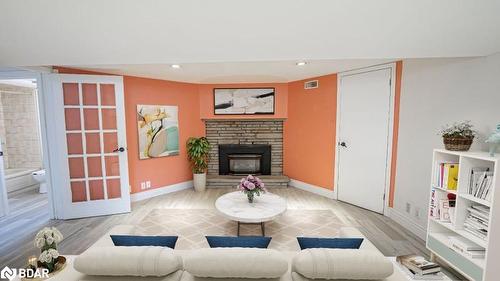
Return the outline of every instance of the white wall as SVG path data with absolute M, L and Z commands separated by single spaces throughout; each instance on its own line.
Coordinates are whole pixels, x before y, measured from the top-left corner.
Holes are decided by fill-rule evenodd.
M 426 59 L 404 60 L 403 65 L 400 120 L 397 167 L 394 207 L 391 212 L 393 218 L 420 236 L 425 232 L 427 221 L 427 209 L 430 184 L 432 157 L 432 148 L 443 148 L 442 139 L 437 134 L 442 125 L 464 120 L 471 120 L 481 135 L 475 141 L 471 150 L 487 150 L 484 139 L 500 121 L 500 53 L 488 57 L 459 59 Z M 411 213 L 406 213 L 406 207 L 407 202 L 411 204 Z M 420 219 L 415 216 L 416 208 L 420 210 Z

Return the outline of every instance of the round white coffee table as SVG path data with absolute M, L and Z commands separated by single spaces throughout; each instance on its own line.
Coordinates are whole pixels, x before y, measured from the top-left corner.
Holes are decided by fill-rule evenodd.
M 260 224 L 263 237 L 265 234 L 265 223 L 274 219 L 285 212 L 287 207 L 285 199 L 284 199 L 277 195 L 270 193 L 261 194 L 260 196 L 255 196 L 253 203 L 249 203 L 247 197 L 244 193 L 238 191 L 225 194 L 218 198 L 215 203 L 215 206 L 218 211 L 227 218 L 238 223 L 237 233 L 238 237 L 240 233 L 240 224 Z

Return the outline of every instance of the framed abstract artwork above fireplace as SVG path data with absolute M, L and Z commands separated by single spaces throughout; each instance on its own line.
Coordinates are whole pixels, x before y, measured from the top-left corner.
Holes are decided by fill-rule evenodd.
M 241 114 L 245 115 L 268 114 L 274 114 L 275 100 L 275 88 L 214 88 L 214 115 L 230 115 Z

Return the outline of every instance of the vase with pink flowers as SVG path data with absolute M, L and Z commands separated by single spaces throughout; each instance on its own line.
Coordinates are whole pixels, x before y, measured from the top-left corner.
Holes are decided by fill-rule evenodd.
M 241 179 L 240 183 L 237 188 L 247 195 L 248 201 L 249 203 L 253 203 L 254 201 L 255 196 L 261 196 L 259 195 L 267 192 L 264 182 L 259 178 L 255 176 L 249 175 L 248 176 Z

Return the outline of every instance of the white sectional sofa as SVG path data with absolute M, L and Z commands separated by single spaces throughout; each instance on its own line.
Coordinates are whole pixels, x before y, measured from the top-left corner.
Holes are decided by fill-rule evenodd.
M 195 250 L 173 250 L 168 248 L 152 247 L 115 247 L 109 234 L 135 234 L 135 226 L 123 225 L 115 227 L 82 254 L 73 258 L 66 268 L 50 280 L 57 281 L 70 281 L 74 280 L 103 281 L 133 280 L 150 281 L 220 281 L 236 280 L 267 281 L 271 280 L 282 281 L 337 280 L 375 280 L 392 281 L 407 280 L 398 270 L 394 270 L 392 262 L 381 254 L 373 244 L 369 241 L 355 228 L 342 228 L 340 237 L 363 237 L 364 240 L 359 250 L 334 249 L 310 249 L 297 252 L 282 252 L 270 249 L 238 248 L 207 248 Z

